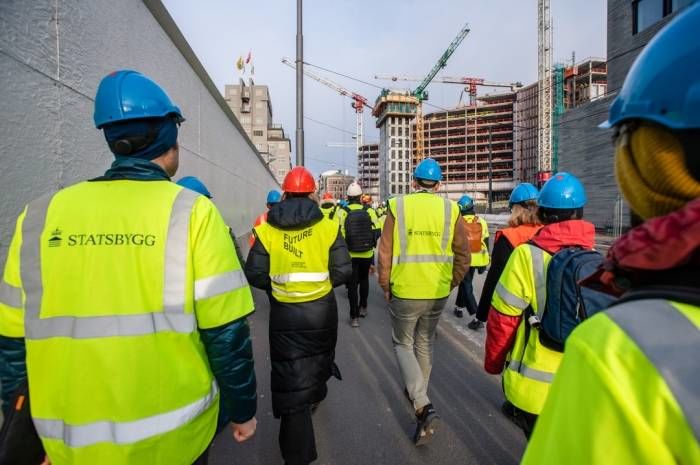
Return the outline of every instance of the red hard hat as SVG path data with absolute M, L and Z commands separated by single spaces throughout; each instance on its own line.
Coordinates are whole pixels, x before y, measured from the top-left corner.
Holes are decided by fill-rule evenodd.
M 332 193 L 330 192 L 325 192 L 323 195 L 322 200 L 334 200 L 334 197 Z
M 292 169 L 286 176 L 282 185 L 284 192 L 295 193 L 313 193 L 316 189 L 315 181 L 311 173 L 303 167 L 297 166 Z

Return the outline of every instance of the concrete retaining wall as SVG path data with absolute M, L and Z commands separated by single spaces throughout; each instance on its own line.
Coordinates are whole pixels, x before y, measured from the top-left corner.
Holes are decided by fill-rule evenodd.
M 159 0 L 92 0 L 88 2 L 79 0 L 3 0 L 0 4 L 0 163 L 0 263 L 4 264 L 15 221 L 25 204 L 44 193 L 102 174 L 113 160 L 101 134 L 92 124 L 93 100 L 100 79 L 110 71 L 127 68 L 141 71 L 161 84 L 188 118 L 180 130 L 181 164 L 176 179 L 185 175 L 199 176 L 214 194 L 216 203 L 238 236 L 246 235 L 254 218 L 263 209 L 266 191 L 279 186 Z

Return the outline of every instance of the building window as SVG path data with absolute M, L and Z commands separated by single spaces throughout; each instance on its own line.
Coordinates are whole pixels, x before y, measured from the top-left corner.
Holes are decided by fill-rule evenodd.
M 393 160 L 391 163 L 391 170 L 394 171 L 395 169 L 395 163 Z
M 263 131 L 261 130 L 254 130 L 253 133 L 254 136 L 261 137 L 263 136 Z
M 633 12 L 633 34 L 636 34 L 648 28 L 663 18 L 667 12 L 665 11 L 666 9 L 667 0 L 634 0 L 632 4 Z

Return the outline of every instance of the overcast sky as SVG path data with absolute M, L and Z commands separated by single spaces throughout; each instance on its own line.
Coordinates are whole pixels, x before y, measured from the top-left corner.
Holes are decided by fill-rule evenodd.
M 304 5 L 305 61 L 381 86 L 400 87 L 395 83 L 373 80 L 374 74 L 391 74 L 423 77 L 428 72 L 464 24 L 469 23 L 471 31 L 454 54 L 441 75 L 477 77 L 499 82 L 535 82 L 537 75 L 537 0 L 305 0 Z M 238 57 L 252 51 L 256 83 L 270 86 L 275 123 L 282 124 L 294 147 L 295 117 L 295 72 L 280 62 L 282 56 L 295 58 L 296 2 L 292 0 L 243 1 L 237 0 L 164 0 L 164 4 L 221 92 L 225 84 L 237 82 L 240 74 L 234 65 Z M 305 84 L 305 115 L 333 127 L 324 126 L 308 119 L 304 120 L 306 164 L 315 174 L 330 169 L 348 169 L 352 175 L 356 170 L 354 148 L 329 148 L 328 143 L 352 143 L 355 130 L 355 115 L 347 98 L 308 78 Z M 574 51 L 578 62 L 588 56 L 605 57 L 605 0 L 551 0 L 554 29 L 554 61 L 570 61 Z M 441 107 L 454 107 L 458 102 L 462 88 L 458 85 L 430 84 L 430 102 Z M 316 69 L 309 69 L 365 96 L 373 103 L 379 92 L 377 88 Z M 365 142 L 376 141 L 379 136 L 371 113 L 365 112 Z M 425 112 L 435 109 L 426 105 Z

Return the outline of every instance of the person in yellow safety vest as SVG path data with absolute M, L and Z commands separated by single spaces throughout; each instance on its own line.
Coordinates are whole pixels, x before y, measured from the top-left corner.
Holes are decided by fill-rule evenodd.
M 472 198 L 467 195 L 463 195 L 458 202 L 460 209 L 460 213 L 464 218 L 467 225 L 471 254 L 471 267 L 458 287 L 458 291 L 454 313 L 458 318 L 462 318 L 465 308 L 471 316 L 477 312 L 477 303 L 475 298 L 472 284 L 475 271 L 481 274 L 485 271 L 489 264 L 489 236 L 488 225 L 484 218 L 475 214 L 475 206 Z M 478 231 L 479 237 L 475 238 L 470 237 L 473 231 Z M 478 240 L 478 251 L 471 247 Z
M 284 194 L 281 202 L 270 210 L 267 222 L 256 227 L 254 231 L 257 239 L 246 260 L 246 275 L 253 286 L 267 291 L 270 300 L 269 337 L 272 368 L 271 386 L 273 416 L 280 419 L 279 444 L 285 463 L 292 465 L 306 465 L 317 458 L 311 411 L 327 396 L 327 381 L 332 375 L 340 379 L 340 373 L 334 362 L 338 320 L 336 299 L 332 288 L 346 283 L 353 272 L 348 252 L 337 223 L 324 218 L 313 196 L 316 188 L 313 176 L 304 167 L 295 167 L 286 176 L 283 183 Z
M 355 328 L 359 327 L 359 318 L 367 316 L 369 285 L 369 274 L 374 272 L 374 250 L 380 231 L 376 212 L 370 206 L 361 204 L 362 192 L 361 186 L 354 182 L 349 185 L 347 190 L 348 206 L 338 211 L 342 234 L 347 244 L 352 261 L 352 276 L 347 286 L 348 297 L 350 309 L 350 325 Z
M 442 178 L 440 166 L 435 160 L 428 158 L 419 163 L 414 172 L 413 193 L 390 199 L 385 228 L 379 244 L 379 281 L 389 306 L 392 324 L 392 342 L 407 394 L 413 405 L 417 421 L 413 440 L 416 445 L 426 444 L 435 432 L 438 416 L 427 394 L 432 364 L 432 346 L 438 322 L 451 290 L 461 282 L 469 266 L 470 257 L 465 224 L 456 203 L 436 195 Z
M 208 447 L 216 431 L 220 395 L 226 416 L 233 422 L 233 437 L 240 442 L 252 437 L 256 428 L 256 384 L 247 317 L 254 309 L 252 296 L 222 217 L 209 199 L 169 181 L 178 168 L 178 125 L 184 120 L 180 111 L 157 84 L 137 71 L 123 70 L 109 74 L 100 83 L 95 100 L 94 122 L 103 133 L 116 159 L 104 176 L 47 194 L 31 202 L 19 216 L 0 287 L 0 372 L 5 410 L 13 391 L 25 376 L 24 359 L 25 344 L 32 419 L 50 462 L 54 465 L 179 464 L 206 464 Z
M 267 216 L 270 209 L 275 205 L 280 202 L 281 198 L 280 192 L 276 190 L 270 190 L 267 195 L 266 200 L 266 206 L 267 210 L 259 215 L 255 220 L 253 224 L 253 228 L 267 221 Z M 249 240 L 249 248 L 252 248 L 255 238 L 254 234 L 251 233 Z
M 683 10 L 656 34 L 636 60 L 611 107 L 608 121 L 601 126 L 616 128 L 616 178 L 632 212 L 633 228 L 612 245 L 602 269 L 583 283 L 622 297 L 615 305 L 579 325 L 567 339 L 562 363 L 523 459 L 525 465 L 569 464 L 573 465 L 632 464 L 676 465 L 700 463 L 700 365 L 697 360 L 700 347 L 700 148 L 700 40 L 700 3 Z
M 542 226 L 537 214 L 537 198 L 540 192 L 534 185 L 527 183 L 521 183 L 511 191 L 509 206 L 511 213 L 506 227 L 496 231 L 491 254 L 489 269 L 483 284 L 475 318 L 466 326 L 472 330 L 477 331 L 483 328 L 488 316 L 494 291 L 510 256 L 517 246 L 528 241 Z
M 323 194 L 320 205 L 320 208 L 323 214 L 326 219 L 334 220 L 337 209 L 336 201 L 331 192 L 327 192 Z
M 515 248 L 506 265 L 493 295 L 486 328 L 485 358 L 484 367 L 489 374 L 502 374 L 503 389 L 506 399 L 502 407 L 502 412 L 524 430 L 525 436 L 529 437 L 549 391 L 550 384 L 558 368 L 562 354 L 543 345 L 538 327 L 531 323 L 531 315 L 543 311 L 546 299 L 546 272 L 553 255 L 564 248 L 573 247 L 592 250 L 595 240 L 595 230 L 593 224 L 583 220 L 583 208 L 587 201 L 584 187 L 576 177 L 568 173 L 557 173 L 543 186 L 538 198 L 538 216 L 544 225 L 530 241 Z

